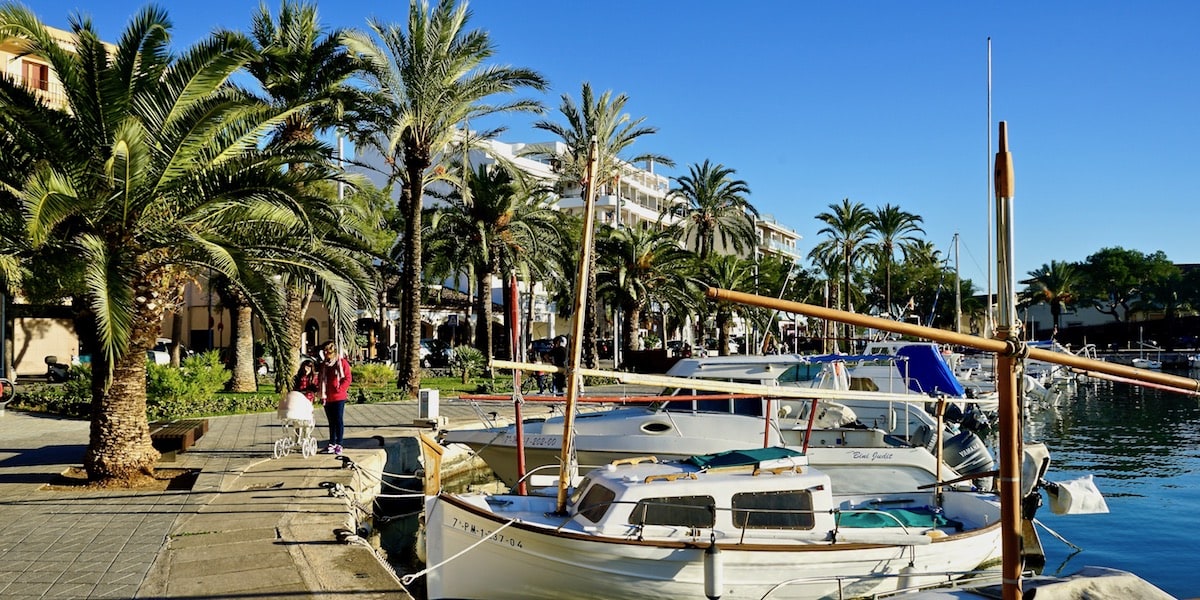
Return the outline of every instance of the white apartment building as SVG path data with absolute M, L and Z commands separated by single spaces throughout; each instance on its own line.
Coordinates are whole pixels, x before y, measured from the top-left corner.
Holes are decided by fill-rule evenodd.
M 671 178 L 655 171 L 653 162 L 642 167 L 629 163 L 623 163 L 620 175 L 612 181 L 602 182 L 597 191 L 595 209 L 598 222 L 610 225 L 627 227 L 644 225 L 667 226 L 677 221 L 676 217 L 668 216 L 664 222 L 659 219 L 670 202 Z M 469 158 L 473 164 L 509 163 L 532 177 L 553 182 L 557 177 L 549 155 L 529 155 L 531 149 L 545 150 L 551 155 L 565 152 L 566 146 L 560 142 L 545 144 L 509 143 L 494 140 L 487 142 L 487 151 L 472 151 Z M 550 337 L 566 331 L 570 324 L 555 317 L 555 308 L 540 285 L 535 283 L 530 290 L 524 282 L 519 282 L 523 329 L 527 329 L 529 340 Z M 781 224 L 770 214 L 756 220 L 758 243 L 755 249 L 743 253 L 744 257 L 774 255 L 797 260 L 802 257 L 796 246 L 801 237 L 792 229 Z M 581 215 L 584 209 L 581 186 L 571 186 L 564 190 L 557 204 L 560 210 Z M 452 316 L 428 311 L 426 325 L 435 326 Z M 382 160 L 368 151 L 358 157 L 359 163 L 382 165 Z M 502 304 L 502 282 L 495 280 L 492 287 L 493 303 Z M 365 174 L 379 186 L 385 183 L 380 173 L 366 170 Z M 745 334 L 740 323 L 735 326 L 735 335 Z M 427 196 L 426 204 L 433 207 L 438 201 Z M 602 328 L 610 328 L 611 321 L 602 318 Z M 733 249 L 718 247 L 716 251 L 730 253 Z M 691 337 L 695 329 L 690 327 L 685 337 Z

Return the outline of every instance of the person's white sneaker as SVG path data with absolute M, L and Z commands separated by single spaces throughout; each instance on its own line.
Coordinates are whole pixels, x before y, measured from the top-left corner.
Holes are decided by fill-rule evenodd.
M 323 451 L 324 454 L 333 454 L 337 453 L 338 446 L 334 444 L 329 444 Z

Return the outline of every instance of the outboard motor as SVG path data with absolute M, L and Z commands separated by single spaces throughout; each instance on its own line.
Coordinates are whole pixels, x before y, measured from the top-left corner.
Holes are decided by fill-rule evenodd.
M 943 447 L 943 458 L 947 464 L 963 475 L 968 475 L 990 471 L 995 468 L 994 458 L 980 437 L 971 431 L 963 431 L 947 439 Z
M 943 462 L 962 475 L 970 475 L 990 471 L 995 468 L 994 458 L 982 440 L 975 433 L 968 431 L 961 431 L 944 440 L 942 451 Z M 937 450 L 938 436 L 934 435 L 923 427 L 914 441 L 921 443 L 932 453 L 936 455 Z
M 961 424 L 963 428 L 969 431 L 978 433 L 988 431 L 991 427 L 991 420 L 986 412 L 976 404 L 972 403 L 968 407 L 965 414 L 963 416 Z

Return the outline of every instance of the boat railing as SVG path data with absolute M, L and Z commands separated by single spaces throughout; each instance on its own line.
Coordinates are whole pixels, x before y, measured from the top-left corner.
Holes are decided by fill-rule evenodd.
M 559 464 L 546 464 L 534 468 L 528 471 L 517 480 L 516 485 L 510 486 L 514 489 L 518 489 L 521 483 L 532 483 L 533 477 L 543 475 L 542 471 L 553 471 L 552 477 L 557 480 L 561 476 Z M 602 467 L 602 465 L 576 465 L 575 473 L 581 469 L 585 471 Z M 572 480 L 577 479 L 577 476 L 573 475 Z
M 873 593 L 870 597 L 875 599 L 890 598 L 925 590 L 940 589 L 961 589 L 980 586 L 995 585 L 1001 583 L 1001 572 L 997 569 L 980 569 L 968 571 L 915 571 L 892 573 L 873 573 L 863 576 L 835 576 L 798 578 L 782 581 L 771 588 L 760 599 L 767 600 L 777 592 L 790 586 L 834 581 L 838 583 L 838 598 L 852 592 L 844 586 L 859 586 L 865 580 L 897 579 L 899 584 L 896 590 Z M 920 584 L 912 584 L 908 581 L 915 577 L 939 577 L 939 581 Z M 1033 576 L 1034 572 L 1030 571 L 1023 576 Z
M 840 516 L 847 514 L 874 514 L 895 523 L 894 527 L 898 528 L 906 535 L 912 534 L 912 525 L 907 525 L 896 515 L 885 509 L 857 508 L 836 508 L 830 509 L 722 507 L 711 504 L 700 504 L 675 502 L 659 499 L 613 500 L 581 508 L 578 512 L 594 514 L 601 508 L 605 514 L 614 505 L 633 505 L 628 524 L 636 528 L 639 534 L 648 526 L 687 527 L 699 530 L 715 528 L 716 514 L 725 512 L 733 514 L 731 521 L 740 533 L 740 541 L 744 541 L 748 530 L 763 528 L 747 526 L 762 519 L 753 519 L 752 515 L 773 515 L 787 521 L 802 516 L 810 519 L 809 523 L 815 525 L 815 515 L 820 514 L 834 514 L 834 528 L 832 532 L 835 539 L 841 529 L 859 529 L 842 525 Z M 654 519 L 655 523 L 646 521 L 652 510 L 661 511 L 679 511 L 672 517 Z M 795 529 L 794 525 L 781 525 L 779 529 Z M 935 528 L 939 526 L 935 523 L 929 526 Z

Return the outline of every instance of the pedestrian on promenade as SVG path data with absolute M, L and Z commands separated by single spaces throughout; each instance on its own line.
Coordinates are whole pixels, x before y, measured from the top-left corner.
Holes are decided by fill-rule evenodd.
M 554 345 L 550 353 L 551 360 L 552 364 L 558 367 L 565 368 L 567 364 L 567 355 L 566 340 L 565 336 L 557 336 L 554 341 Z M 564 371 L 558 371 L 553 374 L 553 393 L 560 395 L 564 394 L 566 390 L 566 375 Z
M 319 376 L 314 361 L 309 358 L 304 358 L 301 363 L 293 381 L 292 390 L 300 392 L 310 401 L 314 401 L 321 390 Z
M 344 431 L 344 408 L 352 379 L 351 368 L 348 360 L 342 356 L 336 343 L 331 340 L 322 345 L 323 360 L 319 370 L 319 390 L 330 432 L 329 443 L 324 452 L 328 454 L 341 454 Z
M 544 371 L 539 370 L 534 372 L 534 376 L 538 389 L 538 394 L 544 394 L 549 386 L 546 375 Z M 548 362 L 546 357 L 542 352 L 532 351 L 535 363 L 544 363 Z

